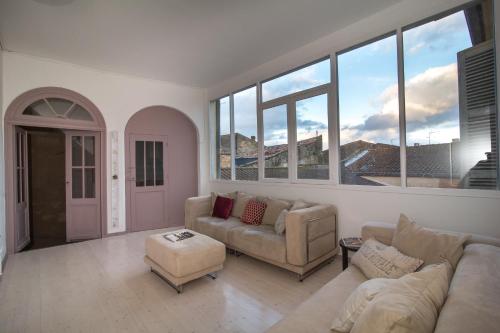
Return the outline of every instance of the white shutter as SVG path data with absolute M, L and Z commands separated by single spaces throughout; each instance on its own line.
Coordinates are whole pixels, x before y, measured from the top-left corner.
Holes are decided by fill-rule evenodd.
M 458 53 L 459 86 L 460 106 L 460 129 L 462 152 L 461 174 L 465 177 L 463 186 L 467 188 L 496 188 L 497 160 L 497 121 L 495 71 L 495 53 L 492 40 L 490 40 Z

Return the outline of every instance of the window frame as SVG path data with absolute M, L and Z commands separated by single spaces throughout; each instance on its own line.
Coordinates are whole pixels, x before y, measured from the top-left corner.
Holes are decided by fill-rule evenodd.
M 332 50 L 328 55 L 256 82 L 225 96 L 229 96 L 254 86 L 257 88 L 257 127 L 258 149 L 258 181 L 235 180 L 233 175 L 232 180 L 224 180 L 213 177 L 210 181 L 238 183 L 249 183 L 301 184 L 306 186 L 310 184 L 312 188 L 325 187 L 343 190 L 368 191 L 408 194 L 468 197 L 500 198 L 500 145 L 497 145 L 497 188 L 492 190 L 460 188 L 442 188 L 408 187 L 407 182 L 406 153 L 406 122 L 405 97 L 404 55 L 403 32 L 435 20 L 440 19 L 479 4 L 482 0 L 475 0 L 448 9 L 407 24 L 397 24 L 389 31 L 364 40 L 351 46 Z M 338 70 L 337 57 L 342 54 L 385 38 L 396 35 L 398 86 L 399 124 L 400 154 L 400 185 L 377 186 L 348 184 L 342 184 L 340 180 L 341 175 L 340 162 L 340 126 L 339 121 Z M 297 179 L 296 140 L 296 130 L 295 121 L 296 117 L 295 102 L 302 99 L 317 96 L 327 92 L 328 100 L 329 165 L 330 180 Z M 264 173 L 263 110 L 283 104 L 287 104 L 289 159 L 289 175 L 288 179 L 265 178 Z M 330 58 L 330 82 L 290 94 L 265 101 L 262 100 L 262 85 L 272 80 L 323 61 Z M 499 91 L 499 60 L 495 59 L 497 63 L 496 67 L 497 125 L 497 141 L 500 136 Z M 210 159 L 214 160 L 213 148 L 210 148 Z M 495 15 L 493 11 L 493 30 L 495 27 Z M 493 40 L 495 44 L 497 38 L 494 33 Z M 223 97 L 210 100 L 211 103 Z M 213 147 L 213 138 L 209 147 Z M 497 45 L 494 51 L 498 54 Z M 214 133 L 211 128 L 210 135 Z M 234 151 L 232 146 L 232 155 Z

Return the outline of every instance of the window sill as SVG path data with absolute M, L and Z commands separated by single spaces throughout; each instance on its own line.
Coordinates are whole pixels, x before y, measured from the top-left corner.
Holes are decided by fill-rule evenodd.
M 302 180 L 298 181 L 266 179 L 261 181 L 227 180 L 219 180 L 213 179 L 208 182 L 211 184 L 238 185 L 267 186 L 278 186 L 287 187 L 292 186 L 311 189 L 328 189 L 338 191 L 357 191 L 364 192 L 387 193 L 396 193 L 404 195 L 438 196 L 479 198 L 500 199 L 500 191 L 496 190 L 453 189 L 437 188 L 420 188 L 414 187 L 408 188 L 404 188 L 397 186 L 381 186 L 359 185 L 333 184 L 333 181 L 312 181 Z

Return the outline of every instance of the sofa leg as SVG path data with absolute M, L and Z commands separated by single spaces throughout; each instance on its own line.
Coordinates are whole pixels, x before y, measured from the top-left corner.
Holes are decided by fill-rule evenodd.
M 306 277 L 302 274 L 297 274 L 298 280 L 299 282 L 303 282 L 303 281 L 305 278 Z
M 236 257 L 240 257 L 241 255 L 242 254 L 238 251 L 234 250 L 235 254 Z

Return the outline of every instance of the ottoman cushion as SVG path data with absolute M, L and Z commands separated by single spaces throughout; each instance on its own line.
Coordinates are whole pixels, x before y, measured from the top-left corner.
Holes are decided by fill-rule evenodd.
M 196 236 L 177 242 L 172 242 L 164 238 L 165 233 L 160 234 L 150 235 L 146 240 L 146 256 L 171 275 L 180 278 L 198 272 L 205 270 L 208 268 L 221 265 L 225 259 L 225 246 L 224 244 L 205 235 L 200 234 L 190 230 L 175 230 L 175 232 L 189 231 Z

